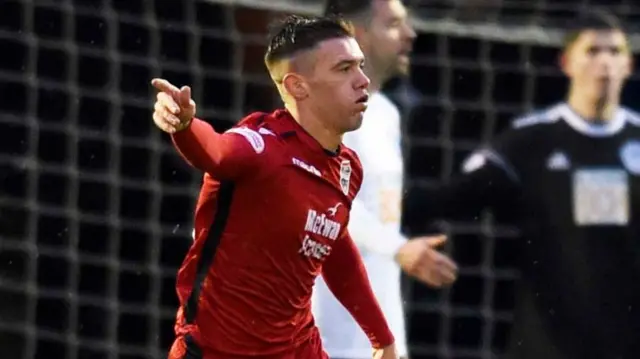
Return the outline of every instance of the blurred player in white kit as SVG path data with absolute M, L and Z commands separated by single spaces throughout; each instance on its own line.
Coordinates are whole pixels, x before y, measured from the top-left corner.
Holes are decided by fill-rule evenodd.
M 344 143 L 357 152 L 363 164 L 364 178 L 360 192 L 354 200 L 348 229 L 361 252 L 374 291 L 394 334 L 399 356 L 408 358 L 403 302 L 401 294 L 401 269 L 423 282 L 436 287 L 452 283 L 457 276 L 457 268 L 451 260 L 436 249 L 444 243 L 445 237 L 437 237 L 427 240 L 409 241 L 400 234 L 400 214 L 403 179 L 403 163 L 401 147 L 401 127 L 399 109 L 379 90 L 384 83 L 395 76 L 409 74 L 409 57 L 416 34 L 408 21 L 407 11 L 401 0 L 328 0 L 325 11 L 326 15 L 339 15 L 354 24 L 356 38 L 365 55 L 365 74 L 372 80 L 369 88 L 371 95 L 361 128 L 344 136 Z M 323 281 L 319 279 L 314 290 L 313 311 L 326 351 L 332 359 L 362 359 L 371 358 L 371 347 L 367 337 L 331 293 Z

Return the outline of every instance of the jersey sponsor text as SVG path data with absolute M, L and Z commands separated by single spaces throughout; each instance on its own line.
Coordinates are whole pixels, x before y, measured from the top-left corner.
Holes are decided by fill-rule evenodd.
M 308 212 L 308 214 L 304 230 L 308 232 L 322 236 L 335 241 L 340 233 L 341 224 L 335 221 L 328 219 L 326 215 L 310 209 Z

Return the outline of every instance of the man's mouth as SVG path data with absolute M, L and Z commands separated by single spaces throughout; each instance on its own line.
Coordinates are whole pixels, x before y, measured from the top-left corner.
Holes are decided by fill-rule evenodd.
M 356 103 L 361 104 L 367 103 L 369 98 L 369 95 L 367 94 L 365 94 L 359 98 L 358 99 L 356 102 Z
M 404 56 L 409 57 L 411 55 L 412 51 L 412 49 L 408 48 L 406 49 L 401 50 L 399 54 L 400 56 Z

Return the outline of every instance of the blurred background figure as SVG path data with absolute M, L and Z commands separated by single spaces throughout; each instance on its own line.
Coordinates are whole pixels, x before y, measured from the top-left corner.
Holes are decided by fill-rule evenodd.
M 365 55 L 365 72 L 371 81 L 369 88 L 371 96 L 361 129 L 344 135 L 344 143 L 357 152 L 365 170 L 363 184 L 351 208 L 349 230 L 361 253 L 375 293 L 396 338 L 396 347 L 401 357 L 408 357 L 400 268 L 429 284 L 439 286 L 452 283 L 455 278 L 455 264 L 438 252 L 436 246 L 442 245 L 443 239 L 408 241 L 400 233 L 400 214 L 403 180 L 403 161 L 401 145 L 401 122 L 399 109 L 380 89 L 392 77 L 408 75 L 410 68 L 410 55 L 416 34 L 409 22 L 407 10 L 400 0 L 333 0 L 326 3 L 325 15 L 344 17 L 354 25 L 356 38 Z M 365 359 L 371 357 L 370 345 L 365 333 L 351 320 L 351 316 L 335 298 L 323 280 L 319 278 L 314 289 L 313 302 L 314 317 L 320 330 L 325 348 L 331 358 L 354 359 Z
M 414 224 L 463 213 L 476 213 L 488 206 L 518 214 L 526 243 L 521 264 L 524 280 L 520 283 L 510 347 L 506 357 L 514 359 L 635 358 L 640 356 L 640 311 L 634 310 L 634 303 L 640 303 L 640 210 L 640 115 L 620 105 L 621 89 L 631 73 L 632 61 L 627 37 L 616 18 L 604 13 L 585 13 L 574 20 L 574 29 L 567 34 L 560 62 L 562 70 L 570 80 L 569 90 L 564 102 L 515 120 L 511 129 L 506 131 L 485 148 L 473 153 L 461 168 L 464 174 L 441 186 L 409 191 L 406 195 L 405 215 Z
M 175 273 L 191 242 L 192 210 L 202 177 L 186 167 L 148 121 L 154 94 L 147 81 L 158 76 L 175 83 L 190 84 L 202 115 L 222 131 L 247 112 L 272 110 L 280 105 L 262 62 L 268 21 L 285 13 L 323 13 L 325 1 L 309 0 L 81 0 L 46 1 L 0 0 L 0 171 L 9 174 L 0 187 L 0 302 L 0 326 L 0 351 L 10 358 L 137 359 L 163 357 L 172 341 L 176 307 Z M 638 44 L 637 14 L 640 8 L 635 0 L 493 1 L 472 7 L 468 1 L 432 0 L 405 0 L 416 33 L 410 65 L 410 77 L 391 79 L 381 91 L 401 106 L 397 83 L 408 83 L 415 92 L 410 97 L 413 106 L 402 123 L 406 189 L 446 181 L 475 149 L 491 143 L 522 114 L 556 104 L 566 93 L 568 80 L 557 65 L 567 24 L 571 24 L 582 7 L 606 6 L 620 17 L 634 51 Z M 412 359 L 482 359 L 503 351 L 509 340 L 522 245 L 512 212 L 486 211 L 479 214 L 458 213 L 446 222 L 447 253 L 452 253 L 460 268 L 458 280 L 451 288 L 436 290 L 407 279 L 404 288 L 408 348 Z M 637 108 L 638 80 L 632 74 L 620 102 Z M 403 219 L 406 229 L 423 226 Z

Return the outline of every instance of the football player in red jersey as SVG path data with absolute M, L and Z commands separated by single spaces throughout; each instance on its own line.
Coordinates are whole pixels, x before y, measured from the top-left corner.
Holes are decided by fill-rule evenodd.
M 240 358 L 307 359 L 326 358 L 311 314 L 310 301 L 315 278 L 322 274 L 331 291 L 350 312 L 371 341 L 375 358 L 397 358 L 393 338 L 370 287 L 360 256 L 346 229 L 351 203 L 361 184 L 362 170 L 356 154 L 341 144 L 342 134 L 360 127 L 368 96 L 369 80 L 362 71 L 364 56 L 346 25 L 335 19 L 290 16 L 276 29 L 266 53 L 265 62 L 285 104 L 285 108 L 271 113 L 253 113 L 225 133 L 219 134 L 205 122 L 195 118 L 195 106 L 188 87 L 177 88 L 164 80 L 156 79 L 151 83 L 160 91 L 155 107 L 154 121 L 158 127 L 169 133 L 178 151 L 193 166 L 205 172 L 204 182 L 196 208 L 195 240 L 178 274 L 177 291 L 181 305 L 176 322 L 176 339 L 170 353 L 170 359 L 223 359 Z M 417 268 L 425 265 L 420 254 L 413 259 Z

